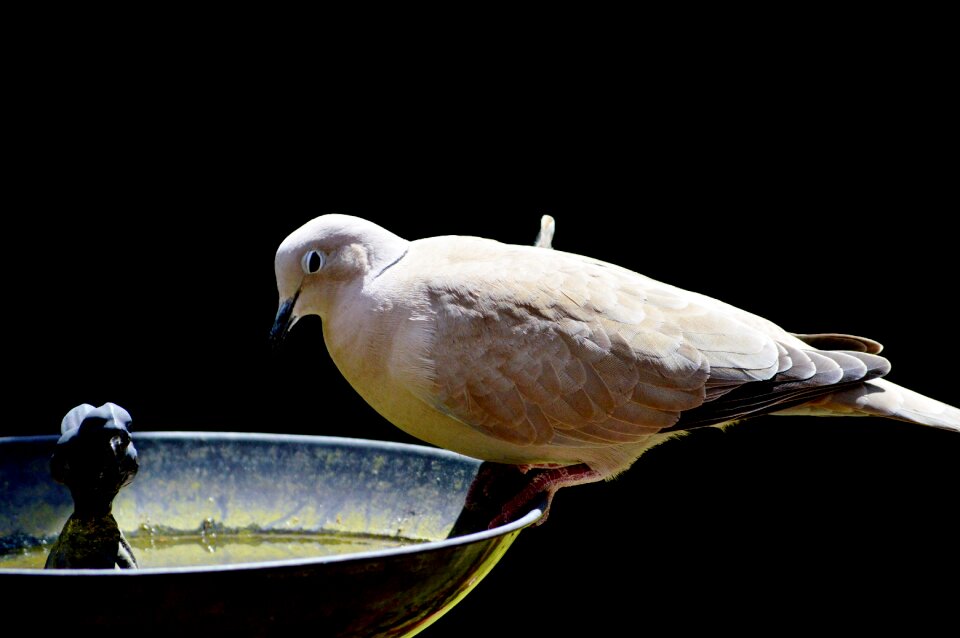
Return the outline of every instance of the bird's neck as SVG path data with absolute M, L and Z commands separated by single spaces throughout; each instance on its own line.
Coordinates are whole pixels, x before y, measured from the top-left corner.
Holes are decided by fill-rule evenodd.
M 336 311 L 324 318 L 323 325 L 324 339 L 331 356 L 348 380 L 359 375 L 368 378 L 378 376 L 382 368 L 384 358 L 389 351 L 390 346 L 387 336 L 373 320 L 372 313 L 360 304 L 345 301 L 337 307 Z
M 323 317 L 323 334 L 328 351 L 343 375 L 361 394 L 372 387 L 381 387 L 388 382 L 392 360 L 395 356 L 397 346 L 405 341 L 398 334 L 409 327 L 412 310 L 408 302 L 394 294 L 389 283 L 367 281 L 336 298 L 327 315 Z

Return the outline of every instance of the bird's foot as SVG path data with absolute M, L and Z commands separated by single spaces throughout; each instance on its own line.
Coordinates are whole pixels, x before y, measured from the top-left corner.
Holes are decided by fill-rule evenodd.
M 541 525 L 547 519 L 554 495 L 560 488 L 599 480 L 601 475 L 584 464 L 552 467 L 521 466 L 484 462 L 469 489 L 463 509 L 448 537 L 452 537 L 500 526 L 516 520 L 537 507 L 544 513 L 533 525 Z
M 529 481 L 524 489 L 503 506 L 499 515 L 489 523 L 488 529 L 504 525 L 523 516 L 535 506 L 539 506 L 543 513 L 533 526 L 539 526 L 547 520 L 554 496 L 560 488 L 600 480 L 600 474 L 585 464 L 570 466 L 532 469 L 524 473 L 529 477 Z

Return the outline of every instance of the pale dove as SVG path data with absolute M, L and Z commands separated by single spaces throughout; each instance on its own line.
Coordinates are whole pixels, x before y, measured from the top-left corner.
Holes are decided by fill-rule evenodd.
M 271 335 L 277 340 L 303 315 L 320 315 L 327 350 L 343 375 L 362 397 L 385 418 L 419 440 L 483 460 L 530 469 L 527 485 L 490 525 L 509 520 L 535 499 L 546 496 L 546 506 L 560 487 L 612 478 L 627 469 L 649 448 L 686 429 L 724 424 L 764 414 L 876 415 L 960 432 L 960 410 L 883 380 L 891 366 L 874 340 L 846 334 L 790 334 L 769 321 L 712 298 L 662 283 L 618 266 L 583 256 L 550 249 L 554 220 L 544 217 L 536 246 L 512 245 L 478 237 L 446 236 L 407 241 L 368 220 L 332 213 L 309 221 L 282 241 L 274 263 L 281 305 Z

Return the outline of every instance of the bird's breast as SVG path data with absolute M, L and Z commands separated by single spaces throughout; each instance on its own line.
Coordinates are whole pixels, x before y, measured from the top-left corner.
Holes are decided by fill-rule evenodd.
M 531 463 L 557 460 L 540 458 L 557 451 L 540 451 L 507 444 L 469 426 L 438 409 L 431 399 L 435 376 L 433 350 L 436 331 L 431 313 L 423 308 L 401 307 L 397 305 L 368 305 L 363 313 L 356 310 L 334 314 L 324 319 L 324 338 L 329 353 L 343 376 L 371 407 L 395 426 L 421 441 L 479 459 L 517 463 Z

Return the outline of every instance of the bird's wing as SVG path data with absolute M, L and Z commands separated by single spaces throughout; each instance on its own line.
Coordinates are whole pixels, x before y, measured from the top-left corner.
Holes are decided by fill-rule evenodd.
M 615 266 L 571 254 L 528 247 L 506 247 L 482 260 L 469 260 L 470 242 L 460 244 L 461 258 L 444 260 L 422 286 L 436 320 L 428 354 L 432 379 L 420 396 L 441 411 L 493 437 L 519 445 L 599 446 L 640 441 L 661 431 L 685 428 L 683 414 L 692 414 L 690 427 L 713 424 L 780 408 L 791 397 L 804 400 L 812 388 L 862 377 L 870 366 L 854 355 L 802 351 L 803 343 L 764 320 L 711 299 L 661 283 Z

